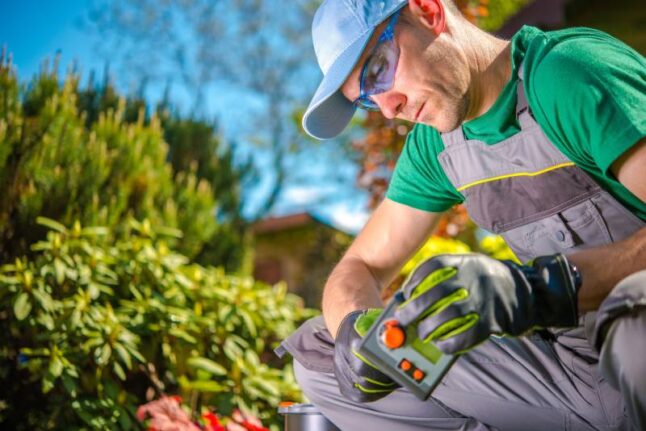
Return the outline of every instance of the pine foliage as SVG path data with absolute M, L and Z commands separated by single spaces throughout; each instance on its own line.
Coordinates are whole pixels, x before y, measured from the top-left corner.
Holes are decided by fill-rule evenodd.
M 244 171 L 234 166 L 231 151 L 224 151 L 213 125 L 182 119 L 163 110 L 148 116 L 143 100 L 121 98 L 109 83 L 97 88 L 91 82 L 85 90 L 80 88 L 78 75 L 72 72 L 60 80 L 56 65 L 50 69 L 46 67 L 25 86 L 20 83 L 10 61 L 0 60 L 0 260 L 8 261 L 28 253 L 30 245 L 44 238 L 45 230 L 34 223 L 38 216 L 49 217 L 69 226 L 78 220 L 84 225 L 119 226 L 126 218 L 148 219 L 154 225 L 178 229 L 184 235 L 174 244 L 181 253 L 209 264 L 223 265 L 232 270 L 243 260 L 244 226 L 239 216 L 239 183 Z

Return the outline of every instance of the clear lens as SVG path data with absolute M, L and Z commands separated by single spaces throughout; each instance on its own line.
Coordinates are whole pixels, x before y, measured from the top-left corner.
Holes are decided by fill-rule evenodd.
M 370 97 L 370 96 L 386 92 L 392 88 L 394 81 L 399 55 L 399 49 L 397 45 L 394 41 L 394 27 L 400 12 L 398 9 L 391 18 L 388 25 L 380 37 L 376 46 L 364 65 L 360 77 L 360 95 L 353 103 L 357 106 L 364 109 L 374 111 L 379 111 L 379 107 Z
M 381 44 L 377 47 L 373 54 L 369 59 L 366 65 L 363 92 L 366 96 L 382 93 L 392 88 L 399 54 L 397 45 L 391 40 Z

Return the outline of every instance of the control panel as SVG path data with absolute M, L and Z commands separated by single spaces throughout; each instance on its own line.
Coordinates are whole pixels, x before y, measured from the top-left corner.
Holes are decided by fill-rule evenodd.
M 444 354 L 431 342 L 424 342 L 418 338 L 416 325 L 402 326 L 394 317 L 395 310 L 404 300 L 402 292 L 398 292 L 388 306 L 374 323 L 362 341 L 359 347 L 359 352 L 376 365 L 386 374 L 401 385 L 409 389 L 418 398 L 425 401 L 428 397 L 458 356 Z

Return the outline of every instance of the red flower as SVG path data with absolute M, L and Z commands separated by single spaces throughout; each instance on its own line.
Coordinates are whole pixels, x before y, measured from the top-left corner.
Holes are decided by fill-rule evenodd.
M 205 431 L 226 431 L 226 429 L 219 421 L 218 417 L 212 412 L 208 411 L 208 412 L 202 414 L 202 418 L 206 421 L 206 426 Z
M 148 425 L 148 431 L 200 431 L 199 427 L 192 423 L 187 413 L 181 408 L 179 400 L 175 397 L 169 397 L 165 396 L 157 400 L 148 403 L 139 407 L 136 414 L 138 420 L 142 421 L 149 417 L 151 422 Z
M 235 410 L 232 416 L 236 423 L 241 425 L 245 430 L 250 431 L 270 431 L 269 429 L 264 427 L 261 422 L 258 418 L 252 415 L 246 414 L 239 410 Z

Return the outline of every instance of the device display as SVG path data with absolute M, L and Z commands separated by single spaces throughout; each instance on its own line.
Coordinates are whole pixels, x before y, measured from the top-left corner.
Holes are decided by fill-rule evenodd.
M 388 306 L 382 313 L 369 330 L 359 346 L 359 352 L 376 365 L 386 374 L 401 385 L 407 388 L 419 399 L 426 400 L 458 356 L 444 354 L 431 342 L 426 343 L 418 338 L 416 325 L 411 325 L 404 327 L 393 317 L 396 309 L 404 300 L 402 292 L 398 292 Z

